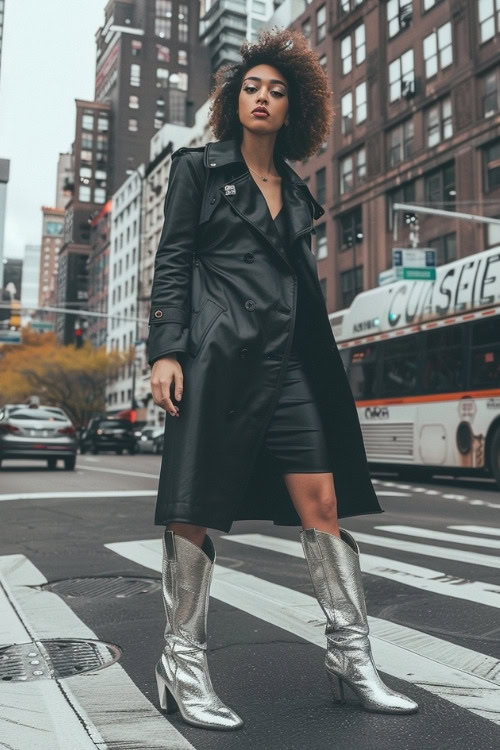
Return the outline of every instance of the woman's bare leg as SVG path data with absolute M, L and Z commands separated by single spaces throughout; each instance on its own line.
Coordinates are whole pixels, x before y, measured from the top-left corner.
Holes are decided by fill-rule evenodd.
M 207 527 L 202 527 L 198 525 L 190 524 L 182 522 L 171 522 L 167 524 L 166 528 L 173 531 L 177 534 L 186 538 L 201 548 L 206 535 Z
M 284 477 L 285 482 L 304 529 L 313 527 L 319 530 L 340 536 L 340 532 L 337 514 L 337 502 L 332 473 L 286 473 Z

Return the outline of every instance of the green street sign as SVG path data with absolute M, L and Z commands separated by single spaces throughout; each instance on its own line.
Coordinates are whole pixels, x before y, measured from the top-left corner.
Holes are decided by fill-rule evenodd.
M 432 268 L 416 268 L 402 267 L 402 278 L 408 280 L 435 280 L 436 276 L 436 269 L 431 267 Z

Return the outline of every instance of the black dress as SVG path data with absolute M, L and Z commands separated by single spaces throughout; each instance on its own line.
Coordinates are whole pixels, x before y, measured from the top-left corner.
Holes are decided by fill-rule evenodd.
M 319 473 L 332 471 L 329 460 L 327 446 L 321 416 L 310 385 L 303 367 L 297 344 L 297 326 L 295 326 L 293 334 L 287 369 L 280 397 L 267 430 L 264 442 L 265 448 L 279 463 L 282 473 Z M 288 252 L 288 229 L 283 206 L 274 221 L 286 252 Z M 297 308 L 298 315 L 301 308 Z

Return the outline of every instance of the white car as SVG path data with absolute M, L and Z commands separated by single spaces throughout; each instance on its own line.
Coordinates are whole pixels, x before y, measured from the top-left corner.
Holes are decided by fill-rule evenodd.
M 163 449 L 163 445 L 164 427 L 146 426 L 141 431 L 137 444 L 140 453 L 148 453 L 161 454 Z

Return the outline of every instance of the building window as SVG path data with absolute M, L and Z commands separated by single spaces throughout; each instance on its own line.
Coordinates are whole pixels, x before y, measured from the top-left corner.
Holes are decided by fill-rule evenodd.
M 499 140 L 485 147 L 483 152 L 485 180 L 486 182 L 485 188 L 488 192 L 495 190 L 500 187 L 500 140 Z
M 344 15 L 350 12 L 363 3 L 364 0 L 339 0 L 340 15 Z
M 132 40 L 131 45 L 131 50 L 132 56 L 138 56 L 141 54 L 142 48 L 142 41 L 140 40 Z
M 173 124 L 185 125 L 185 100 L 186 96 L 184 92 L 177 89 L 169 89 L 169 121 Z
M 92 178 L 92 169 L 89 167 L 81 167 L 80 170 L 80 178 L 88 179 Z
M 340 193 L 343 194 L 352 190 L 363 183 L 366 178 L 366 148 L 362 147 L 345 158 L 340 160 Z
M 178 41 L 183 43 L 188 41 L 188 4 L 180 4 L 178 12 Z
M 188 63 L 188 57 L 187 50 L 179 49 L 178 52 L 178 64 L 181 65 L 187 65 Z
M 355 90 L 356 112 L 356 124 L 360 124 L 367 119 L 367 89 L 366 80 L 357 86 Z
M 106 193 L 105 189 L 96 187 L 94 190 L 94 201 L 101 204 L 105 202 L 106 198 Z
M 80 156 L 81 160 L 83 163 L 87 163 L 92 162 L 92 151 L 88 150 L 82 150 Z
M 93 115 L 89 114 L 83 114 L 82 119 L 82 128 L 86 130 L 93 130 L 94 126 L 94 119 Z
M 131 64 L 130 73 L 130 85 L 136 87 L 140 86 L 141 68 L 140 64 L 135 63 Z
M 316 171 L 316 199 L 320 204 L 324 204 L 326 200 L 326 168 L 323 168 Z
M 485 243 L 488 248 L 498 246 L 500 245 L 500 224 L 486 224 L 485 227 Z M 496 215 L 492 217 L 500 221 L 500 215 Z
M 93 133 L 83 132 L 82 134 L 81 143 L 81 147 L 84 149 L 92 149 L 93 145 Z
M 403 161 L 411 157 L 413 153 L 414 143 L 414 125 L 413 118 L 390 130 L 388 135 L 389 149 L 389 161 L 390 167 L 395 167 Z
M 456 233 L 452 233 L 426 241 L 426 244 L 430 247 L 436 249 L 436 266 L 438 266 L 452 261 L 456 259 Z
M 494 37 L 500 27 L 500 0 L 478 0 L 479 4 L 478 10 L 480 29 L 480 42 L 482 43 Z
M 488 117 L 495 113 L 499 110 L 499 95 L 498 97 L 499 88 L 498 81 L 500 67 L 483 76 L 482 82 L 483 88 L 483 104 L 482 109 L 484 117 Z
M 451 98 L 447 97 L 428 109 L 426 113 L 426 138 L 428 147 L 432 147 L 444 140 L 449 139 L 453 134 Z
M 327 240 L 327 235 L 326 231 L 327 227 L 326 222 L 324 222 L 316 226 L 315 245 L 315 254 L 317 260 L 321 260 L 327 257 L 328 253 Z
M 84 185 L 80 185 L 79 190 L 79 200 L 82 202 L 89 202 L 91 199 L 91 188 L 88 186 Z
M 342 133 L 345 135 L 352 132 L 353 126 L 353 99 L 352 92 L 349 92 L 343 96 L 341 100 L 342 126 Z
M 139 107 L 139 97 L 135 95 L 130 95 L 129 98 L 129 108 L 132 109 L 138 109 Z
M 410 49 L 401 56 L 389 64 L 389 75 L 390 103 L 399 99 L 414 87 L 415 82 L 413 49 Z
M 341 287 L 342 307 L 344 308 L 349 307 L 356 296 L 363 291 L 362 277 L 363 273 L 363 267 L 361 265 L 340 274 Z
M 454 208 L 456 196 L 455 169 L 454 161 L 447 164 L 429 173 L 424 177 L 425 197 L 426 203 L 438 203 L 438 207 L 446 209 L 447 207 Z
M 138 130 L 138 120 L 134 118 L 130 118 L 128 121 L 128 130 L 131 132 L 137 132 Z
M 309 18 L 302 22 L 302 32 L 304 36 L 308 39 L 311 39 L 312 33 L 312 28 L 311 19 Z
M 362 184 L 366 178 L 366 151 L 365 147 L 361 147 L 356 153 L 356 179 L 358 185 Z
M 323 40 L 326 36 L 326 6 L 324 3 L 316 12 L 316 39 L 317 43 Z
M 157 44 L 156 46 L 157 54 L 157 60 L 161 62 L 166 62 L 166 63 L 170 62 L 170 48 L 166 46 Z
M 338 218 L 340 234 L 340 240 L 339 247 L 341 252 L 348 250 L 363 241 L 362 214 L 362 206 L 357 206 L 356 208 L 342 215 Z
M 423 39 L 423 50 L 425 65 L 425 70 L 426 78 L 430 78 L 437 74 L 438 70 L 442 70 L 451 65 L 453 61 L 452 40 L 452 31 L 451 22 L 447 22 L 429 35 Z
M 355 31 L 354 31 L 355 49 L 356 65 L 358 65 L 364 61 L 366 57 L 366 39 L 364 22 L 356 27 Z
M 411 204 L 415 202 L 416 198 L 415 185 L 415 181 L 410 181 L 387 193 L 387 227 L 388 231 L 393 232 L 395 218 L 394 203 L 407 203 Z M 407 211 L 403 216 L 404 224 L 409 225 L 415 218 L 415 214 Z M 396 222 L 401 216 L 402 212 L 398 211 L 396 215 Z
M 188 74 L 184 72 L 179 72 L 172 75 L 170 81 L 170 88 L 176 88 L 182 91 L 187 91 L 188 87 Z
M 171 19 L 157 17 L 155 20 L 155 35 L 163 39 L 170 39 L 171 35 Z
M 392 38 L 401 31 L 409 27 L 412 20 L 412 4 L 411 0 L 388 0 L 387 7 L 387 20 L 389 37 Z
M 156 72 L 157 76 L 156 86 L 159 88 L 168 88 L 168 83 L 169 73 L 168 69 L 164 68 L 157 68 Z
M 327 56 L 328 55 L 324 54 L 319 59 L 320 64 L 325 72 L 327 72 Z
M 351 34 L 342 39 L 341 44 L 342 73 L 344 75 L 348 73 L 352 70 L 352 45 Z
M 109 127 L 109 121 L 107 116 L 99 116 L 98 118 L 97 127 L 98 131 L 103 132 L 104 132 L 108 131 Z

